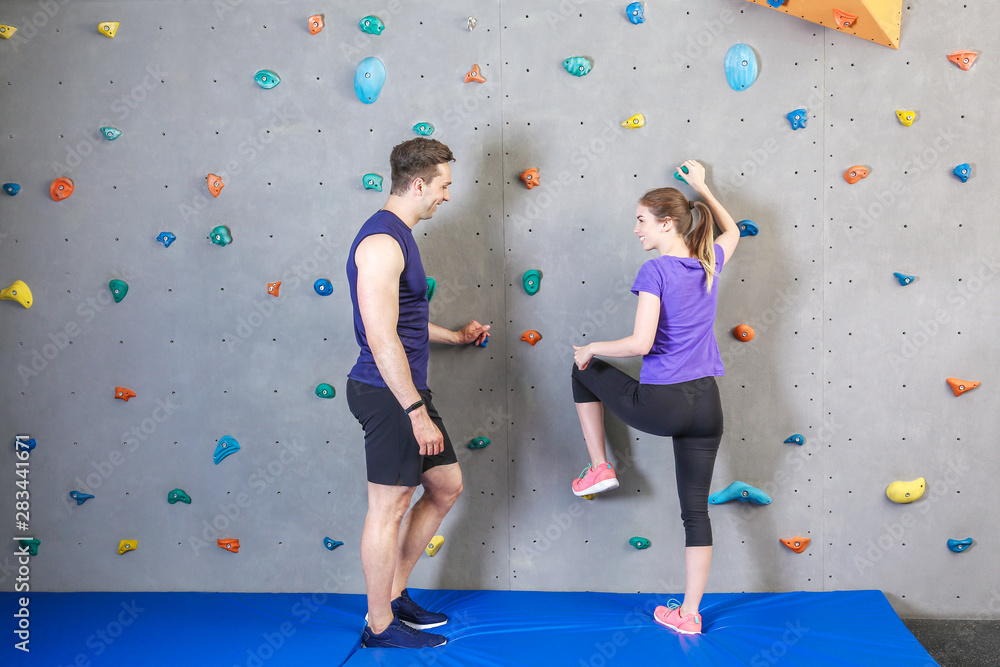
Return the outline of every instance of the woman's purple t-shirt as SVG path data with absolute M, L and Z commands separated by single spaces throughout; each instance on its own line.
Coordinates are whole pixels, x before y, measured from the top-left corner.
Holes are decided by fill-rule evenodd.
M 716 275 L 710 292 L 706 291 L 706 277 L 704 268 L 697 259 L 662 256 L 644 262 L 632 287 L 632 293 L 647 292 L 660 298 L 660 315 L 652 349 L 643 358 L 640 380 L 641 384 L 673 384 L 710 376 L 723 376 L 725 372 L 713 330 L 717 303 L 718 277 L 724 261 L 724 252 L 720 245 L 715 245 Z

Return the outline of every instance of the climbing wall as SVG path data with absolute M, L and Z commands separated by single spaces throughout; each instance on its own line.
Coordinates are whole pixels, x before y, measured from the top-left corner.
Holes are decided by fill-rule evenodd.
M 465 473 L 465 494 L 440 530 L 446 543 L 414 571 L 413 587 L 682 592 L 683 544 L 670 441 L 607 422 L 621 489 L 589 502 L 572 497 L 568 484 L 588 460 L 569 392 L 573 346 L 630 334 L 636 299 L 628 290 L 645 256 L 632 232 L 635 202 L 645 190 L 667 184 L 676 165 L 691 157 L 707 165 L 711 187 L 736 218 L 757 223 L 722 274 L 716 333 L 728 374 L 720 383 L 727 423 L 712 491 L 739 480 L 768 493 L 772 504 L 729 503 L 711 508 L 716 541 L 709 591 L 881 589 L 904 616 L 997 617 L 1000 586 L 987 559 L 999 537 L 983 508 L 995 504 L 992 391 L 998 368 L 987 352 L 996 320 L 998 247 L 986 223 L 996 139 L 988 116 L 996 85 L 988 52 L 967 72 L 945 59 L 948 53 L 983 47 L 998 22 L 985 7 L 904 6 L 899 51 L 738 0 L 646 3 L 644 24 L 628 22 L 623 1 L 416 3 L 319 2 L 315 7 L 227 0 L 219 2 L 8 2 L 0 10 L 0 22 L 19 29 L 0 45 L 0 82 L 7 82 L 0 120 L 0 181 L 22 185 L 16 197 L 0 193 L 0 287 L 22 279 L 34 293 L 31 309 L 0 300 L 0 423 L 8 430 L 4 470 L 14 470 L 14 435 L 36 438 L 30 457 L 30 526 L 16 528 L 14 473 L 0 481 L 0 514 L 13 533 L 42 540 L 30 570 L 32 589 L 361 592 L 364 585 L 357 550 L 366 507 L 362 433 L 342 398 L 347 373 L 356 358 L 344 265 L 356 229 L 386 198 L 361 183 L 368 172 L 389 178 L 388 153 L 423 121 L 455 152 L 453 199 L 415 230 L 428 274 L 436 279 L 431 321 L 454 329 L 473 318 L 493 326 L 487 348 L 434 348 L 429 379 Z M 733 44 L 748 43 L 761 62 L 757 82 L 740 93 L 728 86 L 722 60 Z M 363 105 L 353 91 L 355 67 L 369 55 L 384 62 L 388 77 L 377 102 Z M 913 504 L 893 504 L 884 493 L 890 482 L 925 477 L 925 495 Z M 0 584 L 14 589 L 17 561 L 10 550 L 0 556 Z M 55 203 L 48 187 L 57 176 L 73 179 L 73 196 Z M 593 70 L 575 78 L 562 65 L 570 57 L 588 58 Z M 984 384 L 956 397 L 944 380 L 952 376 Z M 212 453 L 227 434 L 241 449 L 215 464 Z M 526 293 L 521 276 L 533 268 L 542 274 L 537 294 Z M 366 34 L 357 23 L 368 14 L 382 19 L 382 34 Z M 841 174 L 856 164 L 871 174 L 851 186 Z M 253 82 L 263 68 L 281 77 L 271 90 Z M 812 540 L 800 555 L 778 541 L 793 536 Z M 947 549 L 949 537 L 976 539 L 964 554 Z M 807 126 L 794 131 L 785 114 L 805 108 Z M 222 225 L 234 239 L 223 247 L 207 238 Z M 115 304 L 110 280 L 126 281 L 129 294 Z M 326 27 L 312 36 L 306 17 L 323 12 Z M 743 323 L 757 334 L 744 344 L 729 333 Z M 121 23 L 113 40 L 98 34 L 98 22 Z M 210 172 L 226 183 L 217 198 L 205 186 Z M 541 185 L 529 190 L 519 176 L 537 168 Z M 240 553 L 225 553 L 217 539 L 240 539 Z M 191 505 L 166 501 L 175 487 L 190 495 Z M 901 125 L 895 110 L 916 110 L 913 126 Z M 968 162 L 973 176 L 964 184 L 951 170 Z M 646 125 L 628 130 L 620 124 L 639 112 Z M 331 401 L 316 396 L 321 382 L 338 392 Z M 322 277 L 333 283 L 329 297 L 313 290 Z M 120 540 L 136 540 L 135 553 L 118 554 Z M 119 385 L 137 394 L 127 402 L 113 398 Z M 628 545 L 634 535 L 653 542 L 645 551 Z M 68 494 L 74 490 L 95 496 L 79 506 Z M 105 125 L 123 132 L 111 142 L 99 132 Z M 162 231 L 177 236 L 168 248 L 155 240 Z M 464 81 L 475 64 L 486 82 Z M 615 363 L 638 374 L 636 358 Z M 331 552 L 322 538 L 345 542 Z

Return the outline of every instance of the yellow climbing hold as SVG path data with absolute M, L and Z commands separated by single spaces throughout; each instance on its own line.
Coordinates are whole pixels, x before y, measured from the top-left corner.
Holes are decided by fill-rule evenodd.
M 643 113 L 637 113 L 621 123 L 621 126 L 627 128 L 639 128 L 643 127 L 645 123 L 645 119 Z
M 922 477 L 909 482 L 903 481 L 896 481 L 892 483 L 887 487 L 886 492 L 887 497 L 894 502 L 899 503 L 910 503 L 920 498 L 923 494 L 926 486 L 925 479 Z
M 439 535 L 433 537 L 428 545 L 425 550 L 427 554 L 431 557 L 435 556 L 440 549 L 444 542 L 444 537 Z
M 896 114 L 899 120 L 903 125 L 908 127 L 912 125 L 916 118 L 916 112 L 912 110 L 897 110 Z
M 11 37 L 17 31 L 16 27 L 10 25 L 0 24 L 0 37 L 7 39 Z
M 118 551 L 120 555 L 125 553 L 129 551 L 133 551 L 137 549 L 137 540 L 121 540 L 119 544 Z
M 22 280 L 17 280 L 6 288 L 0 291 L 0 299 L 16 301 L 26 308 L 30 308 L 32 304 L 32 293 L 26 284 Z
M 114 38 L 119 27 L 119 22 L 102 22 L 98 24 L 98 31 L 107 37 Z

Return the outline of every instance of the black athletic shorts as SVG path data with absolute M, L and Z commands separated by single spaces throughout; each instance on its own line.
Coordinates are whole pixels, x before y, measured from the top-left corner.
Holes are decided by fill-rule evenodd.
M 421 457 L 418 444 L 413 433 L 410 419 L 389 388 L 374 386 L 348 379 L 346 393 L 349 408 L 364 430 L 368 482 L 392 486 L 417 486 L 421 484 L 421 474 L 434 467 L 458 462 L 456 454 L 442 420 L 433 404 L 431 390 L 418 390 L 432 420 L 444 436 L 444 448 L 441 454 Z

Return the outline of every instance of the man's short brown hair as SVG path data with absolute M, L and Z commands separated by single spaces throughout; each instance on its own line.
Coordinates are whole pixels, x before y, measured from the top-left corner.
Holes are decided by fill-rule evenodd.
M 397 195 L 405 194 L 414 180 L 421 177 L 426 183 L 430 183 L 438 173 L 436 165 L 456 161 L 449 147 L 434 139 L 419 137 L 401 143 L 394 147 L 390 155 L 391 175 L 391 187 L 390 194 Z

